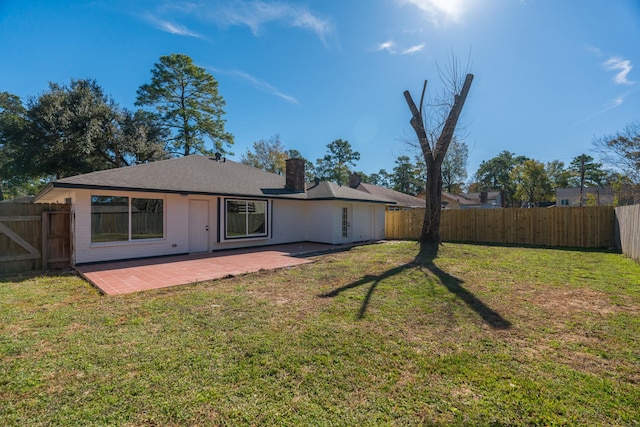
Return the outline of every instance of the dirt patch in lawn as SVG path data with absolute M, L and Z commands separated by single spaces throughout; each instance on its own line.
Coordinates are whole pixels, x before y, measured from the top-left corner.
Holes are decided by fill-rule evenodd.
M 538 305 L 552 316 L 563 315 L 580 312 L 587 312 L 605 315 L 622 311 L 621 307 L 612 303 L 606 293 L 596 291 L 589 289 L 545 289 L 532 292 L 531 301 Z M 625 312 L 629 308 L 624 308 Z

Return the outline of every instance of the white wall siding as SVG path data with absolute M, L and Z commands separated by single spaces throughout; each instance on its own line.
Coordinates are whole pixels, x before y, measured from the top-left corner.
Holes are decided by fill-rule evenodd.
M 270 219 L 272 226 L 272 242 L 276 244 L 299 242 L 305 240 L 304 233 L 307 226 L 307 205 L 304 201 L 275 200 L 273 202 L 272 216 Z
M 100 191 L 78 190 L 74 206 L 75 220 L 74 250 L 76 263 L 84 263 L 175 254 L 188 252 L 188 223 L 185 219 L 188 213 L 188 198 L 175 194 L 128 192 Z M 165 222 L 164 238 L 160 239 L 107 243 L 91 243 L 91 195 L 104 195 L 138 197 L 159 198 L 164 200 Z
M 375 231 L 374 240 L 383 240 L 385 237 L 385 220 L 386 210 L 384 205 L 378 204 L 375 207 L 376 214 L 375 223 Z
M 342 237 L 342 207 L 349 207 L 351 214 L 350 242 L 384 239 L 384 206 L 380 204 L 332 201 L 318 201 L 270 200 L 269 205 L 269 236 L 265 238 L 245 239 L 234 241 L 224 241 L 224 199 L 213 196 L 189 196 L 173 194 L 113 191 L 76 190 L 69 194 L 73 201 L 72 209 L 75 228 L 72 238 L 74 250 L 75 264 L 186 253 L 189 253 L 189 200 L 206 200 L 209 204 L 209 215 L 208 250 L 215 250 L 306 241 L 334 244 L 346 242 Z M 164 200 L 164 209 L 165 221 L 163 238 L 123 242 L 91 243 L 91 195 L 93 195 L 159 198 Z
M 336 244 L 341 243 L 335 237 L 335 220 L 337 211 L 334 203 L 330 201 L 314 201 L 310 202 L 306 202 L 306 225 L 304 233 L 305 238 L 304 240 L 321 243 Z
M 368 204 L 357 203 L 352 205 L 353 209 L 351 225 L 352 241 L 357 242 L 367 241 L 373 239 L 373 228 L 374 218 L 370 216 L 375 213 Z

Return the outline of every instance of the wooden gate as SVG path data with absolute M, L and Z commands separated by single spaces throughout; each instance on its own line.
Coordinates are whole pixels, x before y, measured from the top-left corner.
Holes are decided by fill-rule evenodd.
M 71 261 L 70 212 L 70 205 L 58 204 L 38 204 L 2 202 L 0 206 L 0 274 L 14 273 L 53 268 L 64 268 L 70 265 Z

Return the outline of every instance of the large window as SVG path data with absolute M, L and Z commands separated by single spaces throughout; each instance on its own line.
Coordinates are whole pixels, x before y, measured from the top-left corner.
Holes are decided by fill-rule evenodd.
M 267 236 L 267 201 L 225 200 L 225 222 L 226 220 L 225 237 L 226 239 L 253 237 L 262 237 Z
M 162 199 L 134 198 L 115 196 L 91 196 L 91 243 L 106 242 L 113 242 L 145 239 L 164 238 L 164 212 Z

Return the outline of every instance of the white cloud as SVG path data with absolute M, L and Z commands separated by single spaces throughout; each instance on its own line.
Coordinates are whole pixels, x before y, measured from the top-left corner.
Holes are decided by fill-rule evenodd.
M 157 28 L 162 31 L 172 34 L 176 35 L 192 37 L 204 39 L 205 38 L 201 35 L 188 29 L 188 28 L 182 25 L 169 22 L 161 19 L 157 17 L 150 14 L 145 15 L 145 19 L 153 24 Z
M 379 44 L 376 50 L 377 51 L 387 51 L 391 53 L 395 53 L 395 44 L 396 43 L 391 40 L 389 40 Z
M 613 81 L 617 84 L 633 84 L 633 82 L 628 80 L 627 76 L 633 68 L 630 61 L 619 57 L 612 57 L 606 61 L 602 64 L 606 71 L 619 71 L 614 77 Z
M 573 125 L 576 126 L 587 122 L 602 114 L 614 109 L 622 105 L 627 97 L 631 92 L 627 92 L 611 100 L 602 106 L 602 108 L 596 112 L 581 120 Z
M 333 27 L 330 21 L 318 17 L 309 12 L 309 11 L 297 9 L 292 14 L 292 26 L 309 29 L 316 33 L 316 34 L 326 45 L 326 37 L 333 33 Z
M 243 71 L 237 70 L 224 70 L 208 67 L 214 72 L 238 77 L 250 83 L 255 88 L 261 91 L 275 96 L 295 105 L 299 105 L 301 103 L 294 97 L 284 93 L 271 84 Z
M 585 48 L 586 51 L 598 57 L 602 57 L 604 55 L 600 48 L 590 45 L 586 45 Z
M 426 13 L 434 24 L 438 25 L 442 19 L 450 20 L 455 22 L 459 22 L 463 14 L 468 8 L 470 0 L 397 0 L 402 4 L 410 4 L 416 7 Z
M 378 51 L 386 51 L 393 55 L 409 55 L 417 53 L 423 50 L 425 46 L 424 43 L 416 45 L 400 50 L 397 49 L 396 43 L 392 40 L 389 40 L 379 44 L 375 50 Z
M 212 6 L 204 3 L 190 9 L 190 13 L 208 21 L 214 22 L 223 26 L 248 26 L 255 36 L 259 35 L 265 25 L 276 22 L 286 26 L 300 28 L 314 32 L 324 45 L 328 45 L 328 39 L 333 36 L 335 32 L 334 27 L 330 19 L 315 14 L 303 6 L 279 2 L 266 2 L 258 0 L 246 1 L 240 0 L 219 3 Z
M 424 43 L 418 45 L 412 46 L 404 50 L 399 54 L 404 55 L 408 55 L 416 53 L 421 51 L 424 49 L 425 45 Z

